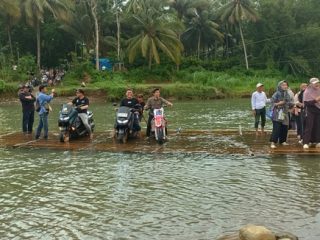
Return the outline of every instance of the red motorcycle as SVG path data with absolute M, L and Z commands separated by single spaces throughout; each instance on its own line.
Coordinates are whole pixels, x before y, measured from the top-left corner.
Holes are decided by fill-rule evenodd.
M 166 138 L 166 134 L 167 130 L 166 131 L 167 121 L 164 115 L 164 109 L 162 108 L 158 109 L 153 109 L 154 117 L 151 123 L 151 130 L 154 135 L 156 140 L 159 144 L 163 144 L 165 142 Z

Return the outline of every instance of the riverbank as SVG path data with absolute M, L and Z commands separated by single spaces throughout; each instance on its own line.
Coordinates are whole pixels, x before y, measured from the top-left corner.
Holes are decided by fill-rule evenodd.
M 141 73 L 129 72 L 119 73 L 97 72 L 83 72 L 79 73 L 73 72 L 68 73 L 60 85 L 55 86 L 57 92 L 59 96 L 73 96 L 75 89 L 81 87 L 82 83 L 85 82 L 85 89 L 88 96 L 100 96 L 107 100 L 117 100 L 123 97 L 126 88 L 132 88 L 136 94 L 140 93 L 147 97 L 150 96 L 152 89 L 160 87 L 162 96 L 183 100 L 201 99 L 202 100 L 211 99 L 234 98 L 249 98 L 254 90 L 255 92 L 255 86 L 258 82 L 262 82 L 265 86 L 265 91 L 269 97 L 273 94 L 279 81 L 283 79 L 288 79 L 290 86 L 293 91 L 297 91 L 302 81 L 295 79 L 286 78 L 278 74 L 273 75 L 265 71 L 254 71 L 245 73 L 227 72 L 217 72 L 201 70 L 201 71 L 182 70 L 171 75 L 162 76 L 156 72 L 148 73 L 141 76 Z M 0 91 L 0 98 L 6 98 L 15 97 L 20 83 L 18 82 L 5 82 Z

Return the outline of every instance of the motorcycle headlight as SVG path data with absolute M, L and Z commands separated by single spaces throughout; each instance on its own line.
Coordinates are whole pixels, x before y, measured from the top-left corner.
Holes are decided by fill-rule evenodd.
M 116 121 L 120 124 L 127 124 L 129 120 L 125 120 L 121 121 L 122 120 L 118 120 Z
M 68 116 L 69 117 L 64 117 L 63 120 L 67 120 L 65 121 L 69 120 L 70 117 Z

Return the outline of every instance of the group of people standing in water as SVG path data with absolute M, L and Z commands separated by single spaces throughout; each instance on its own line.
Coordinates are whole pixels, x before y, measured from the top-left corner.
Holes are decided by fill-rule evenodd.
M 320 82 L 318 78 L 311 78 L 308 84 L 304 83 L 300 85 L 300 91 L 296 94 L 290 89 L 287 81 L 280 81 L 278 84 L 277 89 L 270 99 L 268 99 L 264 91 L 264 86 L 261 82 L 256 85 L 257 90 L 252 95 L 251 102 L 253 114 L 255 118 L 255 124 L 256 134 L 259 135 L 258 127 L 261 123 L 261 132 L 264 133 L 264 129 L 266 122 L 266 115 L 272 120 L 273 126 L 270 140 L 272 149 L 277 148 L 277 144 L 284 145 L 288 145 L 288 130 L 296 128 L 298 141 L 302 144 L 304 149 L 308 149 L 313 143 L 318 148 L 320 148 Z M 268 103 L 272 104 L 268 110 L 267 107 Z
M 276 148 L 277 144 L 282 145 L 288 145 L 288 130 L 296 128 L 298 141 L 302 144 L 304 149 L 308 149 L 313 144 L 320 148 L 320 82 L 318 78 L 311 78 L 308 84 L 304 83 L 300 85 L 300 91 L 295 94 L 291 90 L 287 81 L 279 81 L 276 92 L 268 99 L 264 91 L 264 86 L 261 82 L 256 85 L 256 90 L 252 95 L 251 101 L 253 114 L 255 118 L 255 124 L 256 134 L 259 135 L 259 123 L 261 126 L 261 133 L 264 133 L 267 115 L 272 121 L 273 126 L 270 140 L 271 144 L 271 148 Z M 46 86 L 39 86 L 39 92 L 37 100 L 28 86 L 22 86 L 19 92 L 19 98 L 22 104 L 23 114 L 23 118 L 22 129 L 25 134 L 31 134 L 33 129 L 34 115 L 35 110 L 39 112 L 39 124 L 35 135 L 35 139 L 39 139 L 42 129 L 44 129 L 44 138 L 48 139 L 48 115 L 51 109 L 48 105 L 55 95 L 54 88 L 50 94 L 47 94 Z M 154 109 L 166 105 L 172 106 L 172 103 L 160 97 L 160 89 L 154 89 L 152 97 L 144 104 L 142 95 L 138 95 L 137 99 L 134 97 L 132 89 L 127 89 L 125 98 L 121 102 L 120 106 L 124 106 L 133 107 L 137 104 L 141 105 L 143 110 Z M 87 123 L 86 112 L 89 106 L 89 99 L 85 97 L 83 89 L 78 89 L 76 93 L 77 97 L 70 103 L 75 106 L 85 126 L 90 127 Z M 146 136 L 150 136 L 151 121 L 153 116 L 149 113 Z M 140 130 L 139 122 L 135 122 L 135 127 Z M 91 140 L 93 136 L 89 128 L 88 130 Z M 271 107 L 267 108 L 269 102 Z M 140 121 L 143 114 L 140 114 Z
M 39 85 L 39 92 L 37 98 L 33 95 L 31 86 L 25 85 L 20 87 L 18 94 L 22 107 L 23 116 L 22 119 L 22 130 L 24 134 L 32 134 L 33 130 L 34 118 L 35 111 L 39 113 L 39 123 L 36 131 L 35 138 L 39 139 L 43 129 L 43 138 L 48 140 L 48 116 L 51 110 L 49 103 L 51 102 L 55 95 L 55 91 L 53 88 L 50 94 L 47 94 L 47 87 L 43 85 Z M 144 104 L 143 95 L 138 93 L 137 98 L 134 97 L 132 89 L 127 89 L 125 96 L 120 102 L 120 106 L 125 106 L 131 108 L 135 108 L 139 104 L 139 117 L 135 119 L 133 124 L 136 131 L 141 131 L 140 122 L 143 116 L 143 110 L 149 110 L 149 117 L 148 117 L 146 134 L 149 138 L 151 130 L 151 122 L 153 118 L 153 109 L 161 108 L 165 105 L 170 106 L 174 105 L 160 96 L 160 89 L 157 88 L 152 91 L 153 96 L 149 98 L 147 102 Z M 88 121 L 87 110 L 89 107 L 89 99 L 86 97 L 83 89 L 76 89 L 76 97 L 69 103 L 74 106 L 90 137 L 90 139 L 93 139 L 93 134 Z

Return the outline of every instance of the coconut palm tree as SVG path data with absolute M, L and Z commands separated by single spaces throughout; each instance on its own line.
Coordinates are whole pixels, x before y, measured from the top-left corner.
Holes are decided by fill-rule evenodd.
M 153 1 L 149 0 L 144 2 L 143 8 L 138 14 L 134 14 L 133 17 L 136 21 L 138 27 L 140 27 L 140 32 L 134 37 L 128 40 L 129 43 L 128 48 L 128 52 L 129 62 L 133 62 L 137 55 L 138 51 L 141 51 L 142 56 L 148 59 L 149 64 L 149 69 L 151 69 L 152 63 L 154 61 L 158 64 L 160 64 L 160 60 L 159 51 L 161 51 L 166 55 L 173 60 L 178 67 L 181 61 L 181 53 L 183 50 L 183 46 L 177 37 L 177 34 L 170 28 L 170 24 L 168 22 L 169 16 L 164 12 L 162 10 L 163 5 L 157 1 Z
M 39 69 L 41 66 L 41 38 L 40 25 L 44 22 L 45 18 L 45 14 L 46 10 L 52 13 L 54 17 L 58 19 L 62 19 L 66 20 L 69 16 L 68 11 L 72 6 L 73 1 L 63 0 L 22 0 L 21 3 L 21 8 L 24 12 L 28 24 L 36 29 L 37 41 L 37 65 Z
M 219 25 L 212 20 L 213 18 L 212 12 L 213 12 L 210 8 L 210 1 L 204 1 L 192 5 L 192 9 L 190 7 L 186 16 L 186 22 L 187 30 L 182 34 L 182 39 L 187 42 L 192 43 L 197 42 L 197 54 L 198 60 L 200 57 L 201 47 L 207 47 L 211 45 L 215 40 L 222 41 L 224 37 L 223 35 L 219 30 Z
M 125 2 L 124 0 L 113 0 L 113 5 L 112 9 L 114 13 L 115 12 L 116 21 L 117 29 L 117 58 L 118 62 L 120 62 L 121 46 L 121 17 L 122 15 Z M 120 69 L 121 71 L 121 66 Z
M 6 29 L 8 37 L 8 41 L 10 49 L 11 56 L 13 59 L 13 54 L 12 39 L 11 34 L 12 24 L 13 26 L 16 22 L 17 23 L 21 16 L 21 14 L 19 6 L 19 1 L 17 0 L 4 0 L 0 2 L 0 15 L 3 19 L 6 26 Z
M 222 6 L 221 13 L 221 21 L 230 23 L 232 25 L 237 25 L 239 28 L 241 39 L 242 41 L 245 58 L 246 67 L 247 71 L 249 68 L 247 52 L 244 36 L 243 34 L 242 23 L 244 20 L 256 22 L 258 18 L 257 14 L 253 8 L 252 3 L 248 0 L 231 0 L 230 2 L 223 7 Z
M 192 1 L 190 0 L 170 0 L 169 3 L 170 7 L 176 10 L 178 19 L 179 19 L 181 22 L 183 18 L 187 13 L 188 11 L 191 7 Z
M 69 33 L 74 37 L 76 41 L 80 42 L 84 45 L 88 47 L 86 48 L 93 49 L 95 46 L 95 42 L 93 37 L 95 33 L 93 20 L 87 5 L 83 2 L 76 5 L 74 10 L 70 14 L 71 21 L 63 22 L 60 28 Z
M 129 0 L 127 4 L 127 12 L 136 13 L 137 13 L 142 9 L 144 4 L 144 0 Z

